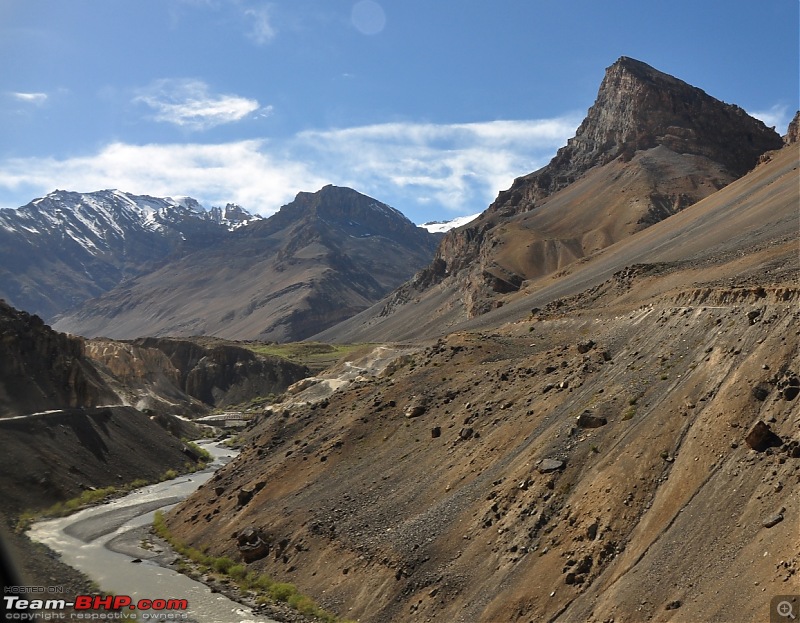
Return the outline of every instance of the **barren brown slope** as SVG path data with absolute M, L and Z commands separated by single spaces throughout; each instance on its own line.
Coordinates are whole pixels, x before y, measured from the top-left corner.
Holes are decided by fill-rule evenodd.
M 65 335 L 54 331 L 37 316 L 13 308 L 0 299 L 0 419 L 53 409 L 88 407 L 119 403 L 118 396 L 98 372 L 86 354 L 86 344 L 82 338 Z
M 268 553 L 247 566 L 293 582 L 334 610 L 366 622 L 425 620 L 500 623 L 515 621 L 763 621 L 768 614 L 770 598 L 798 586 L 800 501 L 794 492 L 800 475 L 800 352 L 797 240 L 797 146 L 775 153 L 772 160 L 714 196 L 600 254 L 536 292 L 479 319 L 497 322 L 490 328 L 459 331 L 433 342 L 389 376 L 360 382 L 316 405 L 296 406 L 264 418 L 249 432 L 249 444 L 241 456 L 169 517 L 170 527 L 191 544 L 240 559 L 237 537 L 251 527 L 271 545 Z M 771 429 L 762 446 L 746 439 L 759 421 Z M 553 303 L 533 315 L 519 311 L 540 296 Z M 517 305 L 512 322 L 500 312 Z
M 797 332 L 797 289 L 770 285 L 762 296 L 752 289 L 709 289 L 704 308 L 676 296 L 654 299 L 623 314 L 598 311 L 522 323 L 497 333 L 456 333 L 430 347 L 392 377 L 364 383 L 319 405 L 277 413 L 255 427 L 243 455 L 170 517 L 170 525 L 183 540 L 241 561 L 236 536 L 253 527 L 270 545 L 269 553 L 246 566 L 296 584 L 333 609 L 366 622 L 407 621 L 412 618 L 470 622 L 614 620 L 759 621 L 768 606 L 768 596 L 781 591 L 800 565 L 795 535 L 799 509 L 791 484 L 798 477 L 798 342 L 787 337 Z M 743 439 L 758 420 L 766 421 L 782 441 L 770 453 L 751 450 Z M 586 412 L 602 424 L 596 429 L 576 425 L 576 417 Z M 770 529 L 762 524 L 782 509 L 783 521 Z M 751 324 L 747 313 L 755 309 L 762 319 Z M 664 609 L 672 601 L 682 602 L 678 611 Z
M 704 267 L 736 260 L 739 254 L 770 247 L 792 266 L 796 266 L 798 186 L 798 145 L 794 144 L 774 152 L 750 173 L 702 201 L 663 221 L 570 265 L 562 270 L 523 283 L 519 291 L 498 297 L 499 308 L 470 320 L 464 320 L 464 307 L 453 301 L 458 291 L 448 282 L 421 292 L 406 284 L 391 297 L 350 320 L 319 335 L 314 339 L 340 341 L 371 341 L 404 340 L 442 335 L 457 328 L 473 328 L 497 326 L 503 322 L 523 318 L 535 307 L 542 307 L 557 299 L 574 295 L 599 285 L 627 266 L 644 262 L 691 262 Z M 605 166 L 550 199 L 553 204 L 565 198 L 608 170 Z M 732 264 L 725 270 L 727 277 L 735 278 L 743 274 L 756 274 L 762 269 L 758 263 L 747 266 L 746 257 L 743 264 Z M 402 302 L 407 309 L 396 314 L 396 297 L 403 297 Z

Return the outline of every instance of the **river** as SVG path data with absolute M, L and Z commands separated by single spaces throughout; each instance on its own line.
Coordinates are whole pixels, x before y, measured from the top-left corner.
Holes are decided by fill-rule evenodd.
M 235 456 L 236 452 L 214 442 L 200 442 L 215 457 L 212 465 L 206 470 L 139 489 L 109 503 L 87 509 L 66 517 L 38 522 L 28 532 L 30 538 L 46 545 L 60 554 L 64 562 L 83 572 L 98 584 L 103 594 L 130 595 L 135 603 L 139 599 L 187 599 L 186 618 L 177 619 L 194 623 L 279 623 L 271 619 L 255 614 L 247 607 L 211 590 L 203 584 L 158 564 L 155 558 L 147 559 L 147 553 L 138 547 L 137 530 L 152 523 L 156 509 L 167 510 L 188 496 L 211 477 L 216 470 Z M 145 613 L 139 613 L 140 621 Z

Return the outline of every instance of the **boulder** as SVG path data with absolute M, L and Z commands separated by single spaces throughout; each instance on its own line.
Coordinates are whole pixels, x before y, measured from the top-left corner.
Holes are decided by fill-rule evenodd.
M 592 414 L 591 411 L 586 410 L 577 417 L 577 425 L 582 428 L 598 428 L 607 425 L 607 418 Z
M 540 463 L 538 467 L 538 471 L 543 474 L 549 473 L 562 470 L 565 466 L 565 462 L 561 460 L 553 459 L 543 459 Z
M 248 563 L 266 557 L 270 550 L 270 545 L 268 539 L 260 530 L 250 527 L 238 534 L 237 539 L 237 547 L 244 561 Z
M 427 410 L 427 405 L 428 401 L 426 396 L 419 396 L 414 398 L 413 398 L 406 408 L 404 413 L 406 418 L 415 418 L 424 415 Z
M 795 399 L 800 393 L 800 387 L 791 385 L 784 388 L 782 393 L 784 400 L 791 401 Z
M 240 507 L 246 505 L 252 498 L 254 494 L 254 489 L 247 489 L 241 488 L 237 493 L 237 502 Z
M 752 396 L 756 399 L 760 401 L 764 401 L 768 396 L 771 388 L 770 388 L 769 384 L 762 382 L 753 387 L 751 391 Z
M 769 518 L 762 523 L 765 528 L 771 528 L 784 520 L 784 516 L 783 516 L 782 512 L 779 512 Z
M 769 426 L 762 421 L 758 421 L 746 436 L 745 441 L 750 448 L 761 453 L 770 447 L 782 445 L 782 440 L 771 430 Z

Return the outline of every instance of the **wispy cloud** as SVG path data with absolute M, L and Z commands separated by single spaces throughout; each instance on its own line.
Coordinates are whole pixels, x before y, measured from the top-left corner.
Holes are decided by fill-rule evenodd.
M 256 111 L 268 113 L 272 110 L 268 107 L 262 109 L 258 101 L 231 94 L 212 94 L 207 84 L 201 80 L 187 79 L 160 79 L 140 91 L 133 101 L 146 105 L 155 111 L 154 119 L 194 130 L 206 130 L 224 124 L 240 121 Z
M 377 192 L 383 187 L 424 202 L 434 202 L 454 212 L 474 211 L 476 204 L 487 205 L 501 189 L 507 188 L 516 176 L 532 171 L 546 163 L 556 150 L 572 135 L 580 120 L 578 116 L 566 116 L 561 118 L 523 121 L 498 121 L 464 124 L 391 123 L 341 129 L 303 132 L 295 138 L 295 149 L 302 145 L 305 153 L 313 153 L 318 166 L 344 177 L 343 183 L 360 185 L 363 190 Z
M 173 0 L 178 4 L 190 9 L 220 12 L 226 15 L 226 19 L 232 17 L 237 26 L 241 25 L 245 36 L 254 43 L 260 46 L 270 43 L 278 34 L 275 24 L 275 4 L 271 2 L 260 2 L 256 0 Z M 173 19 L 179 19 L 176 14 Z
M 48 94 L 36 92 L 32 93 L 26 92 L 12 92 L 10 94 L 12 98 L 18 101 L 39 106 L 43 105 L 48 99 Z
M 303 132 L 284 140 L 254 140 L 217 144 L 165 144 L 135 145 L 115 143 L 92 155 L 67 159 L 19 158 L 0 161 L 0 189 L 22 189 L 42 195 L 57 187 L 84 191 L 111 188 L 154 195 L 190 195 L 210 206 L 233 201 L 262 214 L 271 214 L 302 190 L 315 190 L 328 183 L 350 186 L 399 208 L 419 221 L 449 214 L 470 214 L 484 209 L 502 189 L 508 188 L 515 177 L 533 171 L 547 162 L 578 126 L 579 116 L 567 116 L 555 119 L 456 124 L 389 123 L 358 127 Z
M 268 214 L 293 197 L 298 190 L 320 187 L 327 181 L 311 172 L 305 164 L 272 156 L 265 141 L 252 140 L 213 145 L 193 144 L 163 144 L 135 145 L 116 143 L 109 145 L 96 154 L 68 159 L 40 158 L 13 158 L 0 162 L 0 187 L 32 189 L 43 195 L 57 187 L 84 192 L 107 188 L 116 188 L 131 192 L 157 196 L 190 195 L 212 205 L 233 201 L 252 210 Z
M 272 21 L 272 16 L 271 5 L 264 5 L 257 8 L 244 9 L 244 15 L 250 24 L 250 29 L 247 36 L 258 45 L 264 45 L 272 41 L 277 34 Z
M 776 131 L 781 134 L 785 133 L 795 111 L 790 111 L 786 104 L 777 104 L 764 111 L 748 111 L 748 114 L 760 120 L 768 127 L 775 127 Z

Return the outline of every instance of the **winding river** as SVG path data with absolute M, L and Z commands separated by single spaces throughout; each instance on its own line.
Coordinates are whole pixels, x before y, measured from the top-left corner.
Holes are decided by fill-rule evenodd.
M 186 599 L 189 606 L 181 620 L 197 623 L 278 623 L 274 620 L 253 613 L 249 608 L 211 590 L 205 585 L 158 564 L 156 556 L 139 546 L 139 535 L 142 527 L 151 524 L 156 510 L 166 510 L 184 499 L 212 476 L 215 470 L 236 456 L 234 451 L 212 442 L 200 442 L 215 457 L 212 465 L 206 470 L 142 488 L 102 506 L 86 509 L 70 516 L 36 523 L 28 533 L 31 539 L 43 543 L 60 554 L 64 562 L 82 571 L 98 584 L 104 594 L 130 595 L 135 603 L 139 599 Z M 144 613 L 138 613 L 141 621 Z

